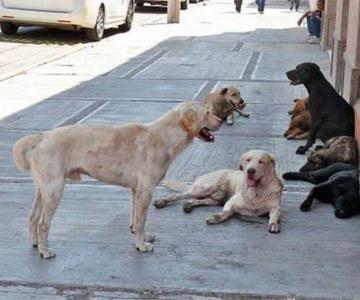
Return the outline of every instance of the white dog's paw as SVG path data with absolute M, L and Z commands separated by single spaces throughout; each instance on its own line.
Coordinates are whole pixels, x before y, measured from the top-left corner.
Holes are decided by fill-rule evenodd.
M 227 124 L 229 125 L 233 125 L 233 119 L 227 119 Z
M 148 242 L 144 242 L 143 244 L 140 244 L 136 246 L 137 250 L 140 252 L 149 252 L 153 251 L 154 246 L 152 246 L 154 245 Z
M 248 113 L 243 112 L 242 116 L 246 118 L 249 118 L 250 116 L 250 114 Z
M 153 242 L 155 239 L 155 235 L 153 234 L 146 234 L 145 237 L 145 241 L 151 243 L 149 242 Z
M 167 205 L 167 201 L 166 203 L 165 199 L 159 199 L 154 202 L 154 206 L 159 209 L 160 208 L 162 208 L 166 206 Z
M 43 249 L 40 250 L 39 248 L 39 250 L 41 258 L 46 259 L 50 259 L 55 257 L 56 255 L 56 254 L 55 250 L 54 250 L 50 248 L 47 248 Z
M 277 234 L 280 233 L 280 224 L 276 223 L 272 223 L 268 225 L 268 232 L 273 234 Z
M 211 225 L 213 224 L 217 224 L 221 222 L 221 215 L 219 214 L 214 214 L 210 216 L 206 219 L 207 224 Z

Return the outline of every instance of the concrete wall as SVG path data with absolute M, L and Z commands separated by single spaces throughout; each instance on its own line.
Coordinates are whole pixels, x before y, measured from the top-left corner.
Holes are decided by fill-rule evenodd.
M 322 25 L 321 42 L 321 46 L 323 50 L 330 49 L 332 48 L 333 36 L 333 35 L 335 28 L 336 8 L 337 0 L 326 0 L 325 5 L 325 9 L 323 14 Z

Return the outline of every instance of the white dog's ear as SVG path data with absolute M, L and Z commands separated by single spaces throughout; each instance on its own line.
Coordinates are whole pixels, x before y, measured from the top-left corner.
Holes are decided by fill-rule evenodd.
M 228 89 L 229 88 L 223 88 L 222 90 L 221 88 L 220 95 L 225 95 L 227 93 Z
M 276 158 L 274 154 L 270 153 L 269 155 L 271 163 L 275 166 L 276 164 Z
M 181 115 L 180 124 L 183 129 L 192 137 L 195 137 L 197 134 L 198 124 L 197 119 L 197 115 L 194 109 L 186 109 Z

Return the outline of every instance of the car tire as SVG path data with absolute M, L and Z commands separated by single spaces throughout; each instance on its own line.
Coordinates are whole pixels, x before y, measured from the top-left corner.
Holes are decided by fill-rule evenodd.
M 185 0 L 187 1 L 182 1 L 180 5 L 181 9 L 181 10 L 185 10 L 188 9 L 188 1 L 190 0 Z
M 195 3 L 195 4 L 200 2 L 198 1 L 200 0 L 190 0 L 190 3 Z
M 130 0 L 129 3 L 128 9 L 126 17 L 125 23 L 119 26 L 119 30 L 126 32 L 130 30 L 132 26 L 135 10 L 134 0 Z
M 13 35 L 17 33 L 19 26 L 15 25 L 15 24 L 8 22 L 1 22 L 0 24 L 1 32 L 5 35 Z
M 87 29 L 86 32 L 87 37 L 91 40 L 96 41 L 100 41 L 102 38 L 104 34 L 105 26 L 105 10 L 103 6 L 100 6 L 97 17 L 95 26 L 91 29 Z
M 136 2 L 136 6 L 139 7 L 143 7 L 144 6 L 144 2 Z

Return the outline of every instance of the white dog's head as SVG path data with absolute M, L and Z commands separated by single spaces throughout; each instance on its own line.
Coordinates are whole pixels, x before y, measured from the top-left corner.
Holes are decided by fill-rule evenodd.
M 219 129 L 223 121 L 218 117 L 211 113 L 207 107 L 203 104 L 199 102 L 183 102 L 176 107 L 180 112 L 180 124 L 183 129 L 192 137 L 196 137 L 206 142 L 213 142 L 215 138 L 213 132 Z
M 266 181 L 275 171 L 275 159 L 274 155 L 262 150 L 252 150 L 243 154 L 240 159 L 240 164 L 239 168 L 243 171 L 246 181 L 247 186 L 252 187 L 256 187 L 261 183 Z

